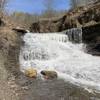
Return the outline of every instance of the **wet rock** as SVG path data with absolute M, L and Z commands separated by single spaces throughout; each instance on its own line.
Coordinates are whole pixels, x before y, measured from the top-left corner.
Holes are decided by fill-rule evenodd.
M 31 78 L 36 78 L 37 76 L 37 70 L 36 69 L 30 68 L 31 69 L 27 69 L 25 72 L 25 75 Z
M 42 71 L 41 72 L 41 73 L 45 79 L 56 79 L 57 77 L 57 72 L 53 71 L 50 71 L 44 70 Z
M 24 34 L 29 32 L 30 31 L 23 29 L 25 28 L 17 27 L 16 28 L 12 28 L 13 31 L 17 32 L 17 34 L 21 36 L 26 35 Z
M 83 39 L 83 42 L 88 43 L 100 43 L 100 38 L 99 40 L 100 34 L 100 23 L 93 25 L 84 27 L 82 28 L 83 36 L 82 35 Z

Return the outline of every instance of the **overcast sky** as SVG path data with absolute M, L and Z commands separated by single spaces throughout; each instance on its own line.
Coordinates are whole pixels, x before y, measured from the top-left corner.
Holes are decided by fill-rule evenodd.
M 40 13 L 45 9 L 44 4 L 43 2 L 47 0 L 10 0 L 10 1 L 7 6 L 7 8 L 10 12 L 15 11 L 19 11 L 31 13 Z M 54 0 L 54 9 L 59 11 L 60 10 L 65 10 L 69 8 L 70 3 L 68 2 L 71 0 Z

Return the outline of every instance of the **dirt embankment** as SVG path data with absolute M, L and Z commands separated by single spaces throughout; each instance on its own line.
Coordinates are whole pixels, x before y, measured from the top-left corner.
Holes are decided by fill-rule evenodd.
M 21 43 L 20 34 L 17 33 L 13 30 L 12 29 L 17 25 L 15 24 L 11 21 L 11 20 L 6 17 L 4 18 L 0 18 L 0 100 L 19 100 L 19 96 L 18 96 L 21 90 L 20 86 L 15 83 L 17 82 L 15 82 L 17 77 L 21 74 L 19 70 L 19 52 Z M 19 91 L 19 93 L 17 92 L 15 91 Z
M 71 10 L 65 14 L 65 15 L 60 18 L 48 19 L 41 20 L 38 22 L 33 23 L 30 28 L 31 31 L 34 32 L 58 32 L 68 29 L 72 28 L 81 27 L 88 26 L 96 24 L 100 22 L 100 3 L 96 3 L 92 5 L 88 5 L 87 7 L 80 7 L 73 10 Z

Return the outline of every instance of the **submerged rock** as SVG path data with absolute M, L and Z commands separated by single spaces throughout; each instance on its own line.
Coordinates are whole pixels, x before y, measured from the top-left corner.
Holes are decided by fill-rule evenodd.
M 57 72 L 54 71 L 50 71 L 45 70 L 41 71 L 41 73 L 44 77 L 46 79 L 53 79 L 57 78 Z
M 36 69 L 30 68 L 31 69 L 27 69 L 25 72 L 25 75 L 31 78 L 36 78 L 37 76 L 37 70 Z

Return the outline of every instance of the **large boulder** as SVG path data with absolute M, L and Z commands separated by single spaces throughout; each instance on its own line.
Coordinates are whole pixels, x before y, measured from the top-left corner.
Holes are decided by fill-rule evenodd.
M 57 78 L 57 72 L 56 71 L 52 71 L 44 70 L 42 71 L 41 72 L 41 73 L 45 79 L 53 79 Z
M 25 70 L 25 75 L 31 78 L 36 78 L 37 76 L 37 70 L 33 68 L 32 68 Z

